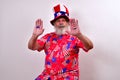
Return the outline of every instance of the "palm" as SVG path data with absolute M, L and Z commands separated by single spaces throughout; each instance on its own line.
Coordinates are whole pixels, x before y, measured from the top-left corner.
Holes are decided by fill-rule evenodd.
M 78 20 L 72 19 L 70 19 L 70 31 L 71 29 L 70 34 L 77 36 L 75 35 L 78 35 L 80 32 L 78 22 Z
M 37 35 L 38 36 L 42 34 L 44 30 L 43 27 L 43 21 L 40 19 L 39 18 L 36 22 L 36 27 L 34 29 L 33 34 Z

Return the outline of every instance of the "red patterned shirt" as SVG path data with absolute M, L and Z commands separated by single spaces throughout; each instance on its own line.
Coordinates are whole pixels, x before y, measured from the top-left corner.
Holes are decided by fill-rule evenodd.
M 87 51 L 84 46 L 82 42 L 76 37 L 72 35 L 66 34 L 58 36 L 58 35 L 53 32 L 53 33 L 46 34 L 46 35 L 36 41 L 38 42 L 40 46 L 42 46 L 38 51 L 44 50 L 46 54 L 45 63 L 45 67 L 44 71 L 34 80 L 79 80 L 79 70 L 78 65 L 79 61 L 78 63 L 79 48 L 81 48 L 86 51 Z

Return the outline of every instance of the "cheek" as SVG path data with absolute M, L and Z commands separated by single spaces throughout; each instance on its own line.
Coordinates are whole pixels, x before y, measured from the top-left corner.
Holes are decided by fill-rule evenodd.
M 55 24 L 54 22 L 54 26 L 57 26 L 56 22 Z
M 69 26 L 69 23 L 65 23 L 66 26 Z
M 57 22 L 56 21 L 54 25 L 57 26 L 60 24 Z

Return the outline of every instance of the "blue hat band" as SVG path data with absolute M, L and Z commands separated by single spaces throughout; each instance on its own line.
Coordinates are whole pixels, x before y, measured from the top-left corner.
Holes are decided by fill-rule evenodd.
M 55 18 L 62 15 L 63 16 L 68 16 L 70 15 L 63 11 L 59 11 L 61 12 L 57 12 L 54 14 L 54 18 Z

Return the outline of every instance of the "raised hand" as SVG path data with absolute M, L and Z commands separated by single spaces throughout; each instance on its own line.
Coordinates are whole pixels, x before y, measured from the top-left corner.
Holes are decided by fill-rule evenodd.
M 71 21 L 69 23 L 70 27 L 70 32 L 68 32 L 72 35 L 76 36 L 80 34 L 81 34 L 78 23 L 78 20 L 77 20 L 73 18 L 69 20 Z
M 43 21 L 41 19 L 37 19 L 39 20 L 36 20 L 34 29 L 33 34 L 34 35 L 38 36 L 42 34 L 44 32 L 43 25 Z

